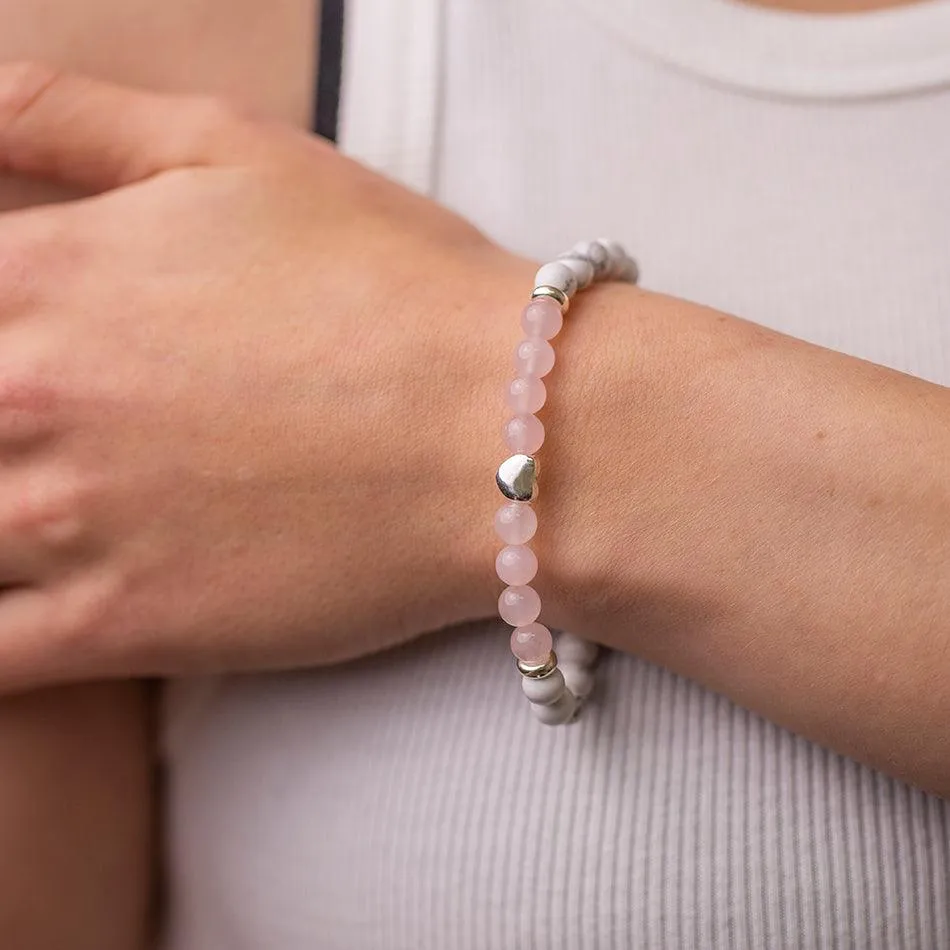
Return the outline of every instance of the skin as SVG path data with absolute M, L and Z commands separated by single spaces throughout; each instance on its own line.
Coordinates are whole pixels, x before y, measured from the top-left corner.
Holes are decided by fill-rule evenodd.
M 23 950 L 126 950 L 150 945 L 153 761 L 150 693 L 143 685 L 129 681 L 54 687 L 0 699 L 0 902 L 0 928 L 5 944 Z M 315 5 L 306 0 L 276 0 L 263 6 L 254 0 L 183 0 L 159 5 L 132 0 L 117 6 L 114 0 L 85 0 L 80 4 L 51 1 L 43 4 L 0 2 L 0 62 L 29 55 L 84 70 L 92 74 L 158 89 L 215 93 L 246 102 L 258 112 L 304 126 L 309 122 Z M 9 175 L 0 177 L 0 211 L 73 197 L 82 190 L 60 183 Z
M 550 621 L 642 656 L 696 679 L 789 728 L 938 793 L 950 795 L 950 692 L 945 674 L 950 638 L 950 390 L 810 345 L 692 304 L 620 288 L 583 302 L 564 335 L 565 358 L 547 409 L 555 422 L 543 451 L 556 461 L 540 501 L 545 575 L 538 588 L 553 601 Z M 612 472 L 623 474 L 599 503 L 590 494 Z
M 120 950 L 146 946 L 150 926 L 148 861 L 151 846 L 149 718 L 144 691 L 131 682 L 106 685 L 78 685 L 5 698 L 0 706 L 0 924 L 4 945 L 19 950 Z
M 498 587 L 492 576 L 491 491 L 485 447 L 497 443 L 499 358 L 512 344 L 511 304 L 530 283 L 533 265 L 503 252 L 455 216 L 354 164 L 318 141 L 245 117 L 213 102 L 147 95 L 27 66 L 0 72 L 0 152 L 19 173 L 67 178 L 101 197 L 10 217 L 1 231 L 5 361 L 0 399 L 0 454 L 9 465 L 0 500 L 0 573 L 19 585 L 0 599 L 0 673 L 11 688 L 52 680 L 334 663 L 491 611 Z M 549 621 L 666 663 L 803 734 L 941 793 L 950 792 L 950 692 L 943 672 L 950 631 L 950 390 L 804 343 L 696 305 L 614 285 L 581 298 L 563 337 L 564 364 L 545 414 L 552 432 L 544 453 L 555 460 L 541 504 L 542 591 Z
M 472 523 L 450 493 L 428 491 L 454 478 L 455 459 L 431 450 L 437 433 L 447 446 L 466 442 L 469 418 L 432 412 L 434 395 L 482 387 L 485 366 L 467 357 L 475 315 L 495 307 L 493 280 L 521 285 L 524 265 L 493 246 L 464 221 L 348 162 L 327 145 L 280 127 L 246 120 L 217 102 L 137 95 L 82 79 L 57 80 L 42 68 L 9 69 L 0 146 L 16 171 L 42 175 L 62 170 L 91 192 L 122 186 L 88 201 L 9 216 L 0 239 L 8 314 L 28 310 L 32 329 L 9 333 L 5 352 L 7 476 L 6 509 L 0 515 L 0 574 L 13 587 L 0 602 L 8 649 L 0 658 L 0 676 L 10 689 L 63 678 L 192 671 L 191 646 L 202 642 L 200 668 L 231 669 L 343 660 L 482 611 L 458 528 Z M 432 518 L 455 536 L 446 560 L 431 558 Z M 71 142 L 67 153 L 45 135 L 52 122 Z M 186 238 L 176 222 L 184 217 L 208 222 Z M 286 631 L 268 646 L 259 636 L 264 625 Z M 226 312 L 235 344 L 222 347 L 221 320 Z M 212 273 L 221 298 L 213 309 L 205 299 Z M 92 322 L 71 319 L 81 298 Z M 153 296 L 144 289 L 155 273 L 165 274 Z M 405 518 L 425 498 L 426 517 Z M 459 302 L 455 287 L 480 288 Z M 156 440 L 176 449 L 155 458 Z M 114 108 L 130 110 L 119 124 L 108 112 Z M 410 434 L 404 445 L 392 445 L 393 432 Z M 90 161 L 82 155 L 92 143 L 101 154 Z M 137 299 L 134 321 L 122 302 Z
M 675 445 L 681 455 L 622 498 L 630 507 L 647 502 L 660 512 L 677 512 L 676 522 L 685 529 L 692 518 L 710 534 L 695 565 L 691 560 L 697 533 L 679 535 L 660 517 L 652 524 L 624 517 L 610 526 L 585 525 L 582 511 L 558 510 L 558 497 L 589 497 L 584 489 L 599 474 L 584 452 L 590 432 L 596 431 L 598 403 L 591 403 L 590 417 L 563 410 L 590 401 L 591 393 L 569 349 L 565 352 L 544 418 L 551 430 L 545 454 L 566 462 L 545 472 L 541 546 L 545 579 L 538 582 L 553 623 L 557 618 L 701 679 L 794 728 L 946 793 L 945 749 L 939 742 L 941 721 L 946 721 L 947 698 L 931 669 L 938 669 L 947 639 L 938 619 L 948 600 L 940 565 L 946 563 L 946 471 L 938 465 L 922 491 L 908 484 L 907 458 L 894 448 L 893 438 L 931 445 L 933 456 L 946 455 L 945 391 L 902 377 L 841 357 L 830 355 L 779 336 L 765 346 L 760 327 L 746 338 L 735 329 L 746 325 L 683 304 L 625 290 L 592 294 L 572 311 L 570 330 L 558 341 L 558 349 L 588 346 L 587 355 L 626 393 L 619 421 L 641 441 L 631 464 L 653 464 Z M 7 862 L 10 885 L 3 894 L 74 893 L 75 903 L 61 900 L 61 932 L 50 936 L 41 929 L 50 916 L 37 911 L 19 919 L 24 947 L 77 947 L 78 933 L 96 947 L 136 945 L 142 916 L 135 868 L 144 866 L 144 845 L 136 850 L 145 809 L 128 809 L 130 795 L 121 796 L 124 811 L 94 782 L 82 793 L 89 758 L 117 724 L 128 724 L 104 769 L 122 782 L 126 763 L 142 762 L 141 697 L 131 687 L 89 687 L 36 695 L 0 706 L 0 762 L 7 774 L 17 773 L 16 796 L 0 801 L 0 827 L 6 854 L 24 856 Z M 733 435 L 736 452 L 748 453 L 747 437 L 769 435 L 754 427 L 757 406 L 751 400 L 736 407 L 732 387 L 708 385 L 697 402 L 678 406 L 662 384 L 669 354 L 655 353 L 654 378 L 647 392 L 631 391 L 628 370 L 632 354 L 611 367 L 603 359 L 594 324 L 629 328 L 631 312 L 644 329 L 639 344 L 661 339 L 665 306 L 693 328 L 693 364 L 686 356 L 674 378 L 686 386 L 709 357 L 724 370 L 739 363 L 759 380 L 759 395 L 770 390 L 763 382 L 775 371 L 788 372 L 791 386 L 824 379 L 803 403 L 804 417 L 788 412 L 783 422 L 814 421 L 815 433 L 802 432 L 801 451 L 828 444 L 828 464 L 809 468 L 796 459 L 798 479 L 789 485 L 777 530 L 815 522 L 815 507 L 832 520 L 818 538 L 801 538 L 784 559 L 775 536 L 765 537 L 751 510 L 773 516 L 776 470 L 786 479 L 789 448 L 768 441 L 749 469 L 706 468 L 710 459 L 696 448 L 710 420 L 725 430 L 746 420 Z M 69 783 L 72 807 L 85 796 L 104 829 L 111 816 L 113 836 L 96 835 L 97 846 L 116 858 L 127 873 L 114 875 L 130 886 L 130 918 L 114 914 L 115 890 L 107 913 L 73 891 L 81 870 L 53 850 L 38 849 L 36 832 L 64 807 L 45 779 L 53 769 Z M 355 625 L 342 648 L 329 637 L 319 644 L 276 643 L 266 656 L 245 645 L 208 645 L 205 634 L 195 653 L 182 656 L 180 643 L 132 655 L 121 649 L 120 668 L 239 666 L 331 661 L 343 654 L 384 647 Z M 455 604 L 426 602 L 426 610 L 397 624 L 396 638 L 411 636 L 433 624 L 489 612 L 498 587 L 484 566 L 491 563 L 495 541 L 482 531 L 467 538 L 470 546 L 453 548 L 453 538 L 440 539 L 451 559 L 438 581 L 448 580 Z M 474 352 L 494 354 L 511 346 L 511 299 L 519 299 L 532 271 L 528 264 L 481 249 L 475 252 L 477 273 L 491 273 L 503 299 L 476 299 L 483 312 L 498 313 L 499 321 L 477 329 L 465 341 L 467 360 Z M 471 379 L 478 414 L 460 443 L 496 444 L 498 363 L 493 356 Z M 479 473 L 471 485 L 477 511 L 449 511 L 437 505 L 431 513 L 435 524 L 449 518 L 483 526 L 497 498 L 482 493 L 484 457 L 460 465 L 457 457 L 447 477 L 457 480 L 458 469 Z M 160 68 L 150 77 L 133 74 L 138 63 L 150 64 L 150 57 L 133 57 L 116 67 L 102 51 L 102 40 L 90 40 L 84 52 L 96 72 L 164 87 L 169 85 Z M 829 632 L 831 617 L 821 623 L 821 612 L 840 596 L 842 584 L 830 585 L 821 571 L 805 572 L 795 550 L 819 567 L 831 557 L 842 566 L 844 578 L 861 581 L 836 615 L 846 623 Z M 56 665 L 52 650 L 35 667 L 13 664 L 8 689 L 82 673 Z M 19 178 L 7 188 L 7 204 L 21 204 L 77 192 L 82 186 L 34 186 Z M 756 581 L 756 590 L 780 588 L 786 616 L 760 615 L 762 605 L 742 596 L 740 569 Z M 731 528 L 745 532 L 747 549 L 728 570 L 721 563 L 722 551 L 736 554 L 720 524 L 738 514 L 735 497 L 747 498 L 751 508 Z M 373 577 L 386 604 L 399 610 L 408 592 L 418 591 L 415 577 L 393 579 L 380 570 Z M 866 473 L 866 483 L 854 484 L 841 477 L 857 453 L 887 447 L 882 466 Z M 704 509 L 696 511 L 695 493 L 682 483 L 688 460 L 709 478 Z M 895 558 L 876 558 L 887 544 L 903 545 L 925 569 L 908 578 Z M 854 433 L 877 415 L 883 398 L 891 428 L 876 430 L 880 443 L 862 444 Z M 201 75 L 189 89 L 211 86 L 246 100 L 254 97 L 253 83 L 215 84 L 213 75 Z M 647 423 L 635 398 L 667 394 L 668 419 L 659 413 Z M 38 729 L 45 722 L 73 722 L 80 715 L 87 725 L 64 742 L 62 728 Z M 627 563 L 638 549 L 645 553 L 627 577 L 617 577 L 607 553 Z M 80 691 L 93 701 L 102 696 L 114 716 L 86 715 Z M 51 283 L 62 276 L 55 264 L 57 250 L 35 272 Z M 638 637 L 631 638 L 628 624 L 616 620 L 622 609 L 628 618 L 634 594 Z M 346 594 L 334 609 L 330 593 L 311 610 L 346 613 Z M 920 432 L 912 421 L 921 406 L 934 404 Z M 764 567 L 756 556 L 771 543 L 778 554 Z M 696 634 L 684 642 L 677 619 L 689 619 Z M 666 421 L 677 438 L 666 445 L 657 436 Z M 734 492 L 715 491 L 719 479 L 734 479 Z M 932 537 L 921 539 L 914 524 L 933 524 Z M 121 789 L 141 789 L 141 769 Z M 827 479 L 836 485 L 827 498 L 815 487 Z M 114 646 L 103 649 L 101 672 L 115 673 L 106 656 Z M 874 511 L 883 505 L 889 513 L 884 531 Z M 821 423 L 832 413 L 845 435 Z M 835 404 L 842 385 L 856 398 Z M 423 541 L 415 536 L 407 544 L 425 556 Z M 28 909 L 28 904 L 10 900 L 5 911 Z M 587 593 L 586 604 L 573 602 L 571 591 Z M 895 622 L 905 637 L 895 644 L 891 624 Z M 550 553 L 570 551 L 572 556 L 560 563 Z M 880 588 L 892 586 L 898 576 L 897 589 L 881 598 Z M 601 592 L 594 610 L 589 600 L 591 589 Z M 880 493 L 881 476 L 888 487 L 887 505 Z M 597 304 L 597 319 L 580 320 Z M 385 439 L 368 445 L 385 453 Z M 415 209 L 410 213 L 424 223 L 428 215 Z M 871 543 L 859 557 L 853 546 Z M 715 321 L 727 321 L 730 333 L 715 325 Z M 291 103 L 285 117 L 300 115 Z M 77 822 L 62 829 L 76 835 Z M 446 306 L 433 295 L 431 307 Z M 188 37 L 188 29 L 168 34 Z M 807 655 L 814 648 L 819 663 Z M 65 60 L 72 62 L 74 43 Z
M 101 78 L 168 92 L 193 92 L 223 96 L 241 102 L 257 112 L 306 128 L 310 124 L 317 4 L 307 0 L 232 0 L 177 0 L 158 4 L 143 0 L 82 0 L 81 4 L 58 0 L 28 3 L 0 0 L 0 62 L 34 57 Z M 23 206 L 79 193 L 63 183 L 35 182 L 10 178 L 0 181 L 0 209 Z

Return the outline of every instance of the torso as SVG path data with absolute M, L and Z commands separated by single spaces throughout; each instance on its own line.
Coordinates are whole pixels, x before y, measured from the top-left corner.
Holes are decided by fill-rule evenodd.
M 339 669 L 172 685 L 167 706 L 171 911 L 168 950 L 262 947 L 339 950 L 480 950 L 652 948 L 950 948 L 950 807 L 791 735 L 703 689 L 631 657 L 611 654 L 603 664 L 598 698 L 574 727 L 545 730 L 526 714 L 500 626 L 484 623 Z M 950 121 L 950 3 L 940 2 L 828 23 L 704 0 L 562 3 L 522 0 L 413 0 L 398 4 L 351 3 L 341 131 L 343 148 L 460 210 L 502 243 L 541 259 L 590 234 L 616 235 L 637 252 L 648 286 L 710 304 L 826 345 L 950 385 Z

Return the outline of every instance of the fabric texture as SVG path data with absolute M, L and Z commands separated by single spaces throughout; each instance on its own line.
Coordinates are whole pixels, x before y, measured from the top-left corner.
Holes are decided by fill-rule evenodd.
M 169 950 L 632 950 L 939 950 L 950 947 L 950 805 L 789 734 L 698 686 L 627 655 L 607 655 L 594 701 L 576 726 L 548 730 L 530 717 L 511 666 L 504 626 L 486 623 L 434 636 L 388 654 L 333 670 L 172 683 L 166 701 L 165 742 L 169 773 Z M 823 80 L 814 64 L 825 55 L 820 21 L 712 0 L 573 1 L 565 0 L 351 0 L 347 7 L 340 132 L 344 150 L 459 210 L 503 244 L 541 259 L 590 234 L 617 236 L 638 255 L 646 286 L 713 305 L 806 339 L 950 385 L 950 76 L 935 65 L 950 58 L 947 2 L 828 21 L 842 60 Z M 697 54 L 689 42 L 696 26 L 674 12 L 715 18 L 722 42 Z M 779 58 L 769 50 L 785 24 L 789 41 Z M 883 53 L 867 59 L 871 32 Z

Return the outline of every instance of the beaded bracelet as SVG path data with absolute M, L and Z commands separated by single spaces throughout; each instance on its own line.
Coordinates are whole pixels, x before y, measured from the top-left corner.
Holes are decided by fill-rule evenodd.
M 574 720 L 593 686 L 593 670 L 599 647 L 565 631 L 559 634 L 556 654 L 550 629 L 537 621 L 541 610 L 541 599 L 530 583 L 538 572 L 538 558 L 527 544 L 537 531 L 537 517 L 531 503 L 538 498 L 539 465 L 535 455 L 544 441 L 544 427 L 536 415 L 546 401 L 546 390 L 542 378 L 552 371 L 556 355 L 550 341 L 560 330 L 573 295 L 599 280 L 617 280 L 637 283 L 638 267 L 617 241 L 582 242 L 538 270 L 535 279 L 535 288 L 520 320 L 526 336 L 517 346 L 513 363 L 517 374 L 507 387 L 507 405 L 516 414 L 504 425 L 504 438 L 513 455 L 500 464 L 495 481 L 507 501 L 495 514 L 495 531 L 506 544 L 496 558 L 496 573 L 507 586 L 499 598 L 499 612 L 503 620 L 514 627 L 510 643 L 522 681 L 522 688 L 538 718 L 546 724 L 562 724 Z

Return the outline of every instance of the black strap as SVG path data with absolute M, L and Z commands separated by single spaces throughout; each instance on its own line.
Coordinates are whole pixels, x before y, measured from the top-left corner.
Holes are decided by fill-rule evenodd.
M 319 135 L 332 141 L 337 142 L 343 51 L 344 0 L 321 0 L 318 70 L 315 106 L 314 131 Z

